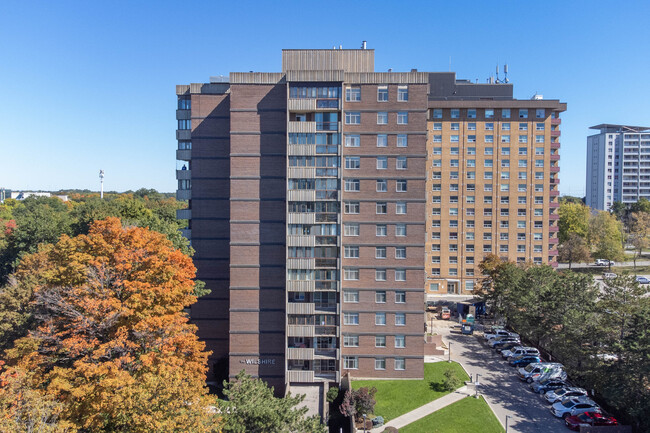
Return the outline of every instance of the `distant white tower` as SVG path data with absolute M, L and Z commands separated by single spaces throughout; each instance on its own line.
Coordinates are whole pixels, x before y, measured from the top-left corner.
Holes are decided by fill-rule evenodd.
M 100 169 L 99 174 L 101 188 L 100 189 L 100 199 L 103 199 L 103 190 L 104 174 L 104 170 Z

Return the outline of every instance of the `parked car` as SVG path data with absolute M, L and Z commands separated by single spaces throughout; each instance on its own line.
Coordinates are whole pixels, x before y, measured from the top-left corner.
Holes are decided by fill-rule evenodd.
M 442 307 L 440 315 L 441 315 L 441 319 L 446 320 L 450 319 L 451 315 L 450 309 L 447 307 Z
M 495 348 L 500 347 L 506 344 L 513 343 L 520 344 L 520 340 L 519 337 L 505 337 L 504 339 L 498 340 L 492 339 L 494 340 L 489 340 L 488 345 L 489 343 L 490 347 Z
M 512 342 L 501 345 L 495 347 L 495 349 L 497 353 L 501 353 L 505 350 L 508 350 L 518 346 L 521 344 L 520 341 L 516 341 L 518 342 Z
M 647 278 L 642 276 L 638 276 L 637 278 L 636 276 L 636 281 L 640 284 L 650 284 L 650 279 Z
M 524 367 L 532 363 L 538 363 L 542 360 L 537 356 L 523 355 L 522 356 L 515 358 L 511 359 L 508 363 L 512 366 L 519 367 Z
M 566 398 L 572 397 L 587 396 L 588 394 L 586 390 L 582 388 L 574 387 L 565 387 L 549 391 L 543 396 L 548 403 L 552 404 L 562 400 Z
M 547 378 L 553 378 L 558 377 L 562 379 L 566 379 L 566 373 L 562 364 L 556 363 L 546 363 L 541 362 L 537 363 L 531 363 L 525 367 L 519 368 L 518 373 L 519 378 L 529 383 Z
M 594 426 L 614 426 L 619 424 L 616 419 L 598 412 L 585 412 L 578 415 L 565 417 L 565 423 L 568 428 L 575 431 L 579 431 L 581 425 Z
M 603 272 L 603 279 L 613 279 L 617 277 L 617 274 L 609 272 L 605 272 L 604 274 Z
M 615 266 L 615 263 L 616 262 L 605 259 L 597 259 L 595 263 L 598 266 Z
M 551 408 L 551 413 L 558 418 L 565 418 L 569 416 L 578 415 L 585 412 L 600 412 L 600 408 L 594 401 L 587 397 L 571 397 L 559 402 L 555 402 Z
M 508 336 L 512 333 L 504 329 L 498 329 L 496 330 L 491 331 L 493 332 L 488 332 L 484 333 L 484 338 L 487 340 L 502 336 Z
M 517 346 L 509 350 L 502 350 L 501 355 L 507 359 L 511 357 L 514 358 L 522 355 L 526 355 L 539 356 L 540 354 L 537 348 L 521 346 Z
M 532 382 L 530 385 L 531 390 L 536 393 L 544 394 L 548 391 L 562 388 L 568 385 L 565 381 L 558 379 L 551 378 L 541 381 L 536 382 Z

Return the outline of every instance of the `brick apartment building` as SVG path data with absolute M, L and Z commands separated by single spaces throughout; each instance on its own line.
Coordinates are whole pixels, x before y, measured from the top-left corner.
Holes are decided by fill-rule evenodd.
M 179 199 L 189 200 L 189 209 L 178 211 L 178 218 L 190 220 L 185 234 L 194 246 L 198 276 L 213 291 L 192 307 L 191 317 L 212 354 L 212 381 L 224 370 L 231 377 L 243 369 L 275 386 L 278 393 L 298 387 L 315 389 L 321 395 L 346 372 L 357 378 L 422 378 L 425 291 L 471 293 L 469 273 L 482 259 L 485 234 L 491 233 L 493 249 L 504 245 L 500 233 L 508 233 L 508 258 L 549 262 L 555 254 L 550 230 L 557 187 L 557 134 L 552 133 L 566 104 L 547 100 L 514 101 L 510 84 L 478 85 L 455 79 L 454 73 L 374 72 L 374 50 L 282 50 L 282 73 L 234 73 L 206 84 L 177 85 L 178 104 L 177 159 L 185 162 L 186 169 L 177 171 Z M 468 234 L 469 210 L 475 209 L 473 266 L 469 266 L 469 242 L 453 239 L 453 233 Z M 510 125 L 511 154 L 504 153 L 505 123 Z M 518 254 L 518 233 L 526 233 L 525 250 Z M 506 168 L 503 161 L 510 161 L 511 178 L 503 179 Z M 487 160 L 492 161 L 492 179 L 486 178 Z M 458 252 L 448 253 L 455 241 Z M 526 179 L 518 179 L 519 172 L 527 172 Z M 516 223 L 525 220 L 523 229 Z

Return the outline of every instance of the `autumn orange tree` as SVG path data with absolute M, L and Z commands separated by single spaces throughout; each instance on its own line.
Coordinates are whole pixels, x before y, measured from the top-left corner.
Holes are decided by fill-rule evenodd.
M 208 432 L 219 431 L 220 420 L 216 413 L 216 400 L 207 395 L 205 380 L 208 354 L 196 335 L 196 326 L 189 324 L 183 308 L 196 302 L 193 279 L 196 270 L 190 258 L 177 249 L 161 234 L 139 227 L 123 228 L 119 218 L 108 218 L 92 224 L 88 233 L 73 238 L 63 235 L 60 240 L 23 259 L 16 275 L 19 280 L 30 279 L 34 284 L 33 307 L 37 326 L 28 336 L 16 341 L 14 349 L 7 351 L 9 360 L 27 371 L 36 372 L 34 385 L 65 404 L 60 416 L 84 431 L 99 432 Z

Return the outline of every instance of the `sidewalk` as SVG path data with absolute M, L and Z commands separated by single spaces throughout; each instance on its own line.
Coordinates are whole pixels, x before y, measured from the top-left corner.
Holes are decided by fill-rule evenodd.
M 446 395 L 422 406 L 412 411 L 398 417 L 392 420 L 380 427 L 373 428 L 370 432 L 373 433 L 381 433 L 387 427 L 394 427 L 399 429 L 420 419 L 442 408 L 458 401 L 470 395 L 470 391 L 467 386 L 463 386 L 452 393 Z

